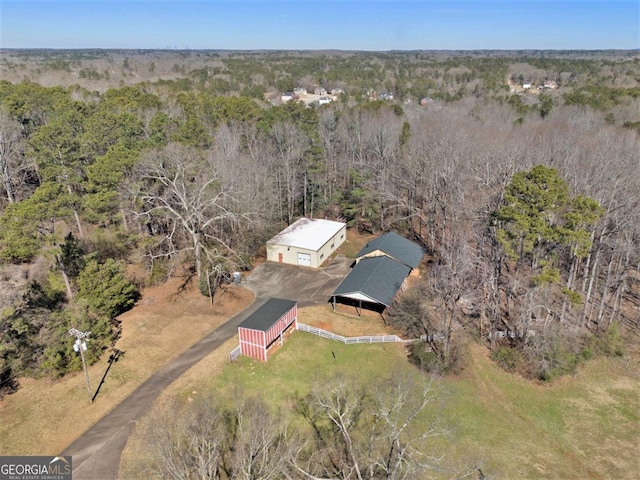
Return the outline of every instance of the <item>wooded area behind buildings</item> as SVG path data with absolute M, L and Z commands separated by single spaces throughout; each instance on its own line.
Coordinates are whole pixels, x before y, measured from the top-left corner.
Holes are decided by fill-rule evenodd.
M 522 57 L 399 53 L 367 53 L 91 52 L 2 52 L 3 78 L 0 85 L 0 247 L 3 276 L 0 286 L 0 392 L 16 389 L 15 376 L 61 375 L 79 367 L 64 336 L 71 326 L 92 331 L 97 345 L 106 348 L 118 335 L 117 315 L 133 305 L 141 285 L 186 272 L 197 275 L 202 293 L 210 296 L 230 272 L 248 268 L 263 251 L 266 239 L 300 216 L 346 218 L 350 227 L 372 233 L 393 229 L 426 246 L 431 260 L 424 282 L 394 305 L 387 320 L 406 334 L 441 333 L 446 341 L 430 345 L 445 366 L 456 356 L 456 326 L 487 343 L 505 366 L 545 380 L 571 369 L 578 360 L 595 352 L 615 353 L 620 348 L 614 324 L 637 334 L 640 251 L 640 172 L 638 135 L 640 84 L 640 59 L 633 52 L 582 58 L 530 54 Z M 313 107 L 294 102 L 275 105 L 266 100 L 284 91 L 315 86 L 345 90 L 334 103 Z M 144 266 L 144 274 L 126 274 L 132 264 Z M 376 92 L 392 92 L 394 101 L 376 99 Z M 526 81 L 542 87 L 533 93 L 521 89 Z M 415 351 L 415 362 L 430 362 L 423 352 Z M 557 87 L 544 88 L 546 79 Z

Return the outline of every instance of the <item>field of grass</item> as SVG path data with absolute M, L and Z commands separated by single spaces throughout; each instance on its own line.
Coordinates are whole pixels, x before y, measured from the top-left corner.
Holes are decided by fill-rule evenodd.
M 444 380 L 452 398 L 444 413 L 454 428 L 454 441 L 450 446 L 450 452 L 455 458 L 467 456 L 483 465 L 485 473 L 495 473 L 501 478 L 617 479 L 636 478 L 639 470 L 638 447 L 640 440 L 640 385 L 636 361 L 634 365 L 624 360 L 601 358 L 584 365 L 576 376 L 563 378 L 550 385 L 538 385 L 504 372 L 489 361 L 484 350 L 476 346 L 472 352 L 472 363 L 459 379 Z
M 471 344 L 470 365 L 460 376 L 438 380 L 444 401 L 434 406 L 451 434 L 437 440 L 433 447 L 443 454 L 448 479 L 451 472 L 478 465 L 488 478 L 631 479 L 639 473 L 638 446 L 640 442 L 640 354 L 637 350 L 625 359 L 600 358 L 583 365 L 576 375 L 559 379 L 550 385 L 539 385 L 504 372 L 491 362 L 485 349 Z M 147 289 L 138 307 L 122 316 L 123 334 L 117 345 L 125 354 L 112 368 L 95 402 L 89 405 L 81 372 L 56 381 L 21 379 L 21 390 L 0 402 L 0 455 L 56 455 L 163 365 L 252 301 L 252 294 L 241 289 L 219 299 L 214 306 L 194 289 L 176 296 L 177 283 Z M 364 383 L 400 372 L 417 377 L 422 374 L 407 362 L 404 348 L 396 344 L 346 345 L 296 331 L 265 365 L 242 357 L 230 365 L 226 356 L 238 343 L 237 337 L 190 369 L 158 398 L 158 405 L 175 396 L 186 403 L 203 394 L 227 395 L 238 387 L 250 394 L 261 394 L 274 405 L 292 412 L 296 397 L 304 396 L 315 384 L 338 373 L 359 376 Z M 300 309 L 300 320 L 346 336 L 386 333 L 378 315 L 373 314 L 356 317 L 333 313 L 328 305 Z M 120 479 L 149 479 L 143 460 L 147 452 L 141 433 L 149 417 L 141 422 L 123 454 Z M 106 358 L 89 369 L 94 390 L 106 368 Z M 345 254 L 355 255 L 365 241 L 359 236 L 344 244 Z
M 640 467 L 637 453 L 640 440 L 640 365 L 638 351 L 623 359 L 601 358 L 583 365 L 576 375 L 559 379 L 550 385 L 539 385 L 504 372 L 489 360 L 485 349 L 471 344 L 470 365 L 461 375 L 439 380 L 444 401 L 435 406 L 451 434 L 438 439 L 434 447 L 443 455 L 448 474 L 477 464 L 488 477 L 501 478 L 615 479 L 636 478 Z M 208 300 L 194 292 L 175 298 L 175 285 L 146 292 L 146 301 L 123 317 L 123 335 L 117 346 L 127 353 L 113 366 L 96 402 L 88 405 L 82 374 L 70 375 L 61 380 L 23 380 L 21 390 L 0 402 L 0 454 L 38 455 L 58 453 L 93 423 L 112 408 L 155 370 L 247 303 L 251 298 L 237 298 L 233 309 L 209 306 Z M 158 404 L 174 396 L 187 403 L 198 396 L 212 392 L 224 396 L 238 388 L 250 394 L 261 394 L 271 403 L 292 412 L 296 397 L 303 396 L 317 383 L 339 372 L 358 376 L 365 383 L 400 372 L 417 377 L 420 373 L 407 362 L 404 348 L 395 344 L 345 345 L 301 332 L 295 332 L 265 365 L 243 357 L 229 365 L 227 355 L 237 344 L 237 337 L 189 370 L 159 398 Z M 384 329 L 377 314 L 354 317 L 333 313 L 328 305 L 300 309 L 300 321 L 332 330 L 342 335 L 383 334 Z M 144 420 L 124 452 L 120 479 L 149 478 L 149 472 L 144 470 L 145 442 L 141 435 Z M 102 362 L 91 367 L 90 373 L 94 389 L 107 365 Z
M 640 467 L 637 452 L 640 439 L 640 385 L 637 359 L 598 359 L 587 364 L 573 377 L 562 378 L 551 385 L 539 385 L 504 372 L 493 364 L 483 348 L 472 344 L 469 365 L 461 376 L 439 379 L 445 401 L 436 405 L 450 434 L 439 439 L 434 448 L 444 455 L 445 477 L 468 466 L 479 466 L 485 475 L 497 478 L 619 479 L 636 478 Z M 167 392 L 164 398 L 174 395 L 188 403 L 196 395 L 212 392 L 222 396 L 238 388 L 246 392 L 261 395 L 273 405 L 292 411 L 296 397 L 306 394 L 316 382 L 340 372 L 358 376 L 363 382 L 401 372 L 416 376 L 421 374 L 408 364 L 403 346 L 391 344 L 365 345 L 346 345 L 296 331 L 266 364 L 241 357 L 229 365 L 223 356 L 205 359 Z M 139 471 L 140 461 L 147 454 L 138 430 L 125 451 L 121 473 L 123 478 L 144 478 L 149 472 Z M 324 322 L 331 321 L 330 316 L 323 312 Z M 358 321 L 375 323 L 373 318 Z

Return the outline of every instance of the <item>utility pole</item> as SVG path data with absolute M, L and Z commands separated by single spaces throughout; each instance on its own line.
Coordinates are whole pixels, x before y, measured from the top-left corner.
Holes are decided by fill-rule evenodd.
M 76 340 L 73 347 L 74 351 L 79 352 L 82 360 L 86 383 L 87 391 L 91 404 L 93 400 L 91 393 L 90 382 L 87 367 L 84 355 L 84 350 L 85 352 L 87 348 L 85 339 L 86 339 L 90 336 L 91 332 L 82 332 L 74 328 L 69 329 L 69 334 L 76 337 Z

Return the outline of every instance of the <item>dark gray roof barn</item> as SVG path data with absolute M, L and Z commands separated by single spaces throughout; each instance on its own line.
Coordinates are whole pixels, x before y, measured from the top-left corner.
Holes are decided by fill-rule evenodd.
M 347 276 L 333 293 L 331 297 L 341 297 L 368 302 L 381 304 L 387 307 L 391 304 L 397 293 L 401 289 L 406 278 L 410 274 L 411 268 L 385 256 L 365 258 L 358 262 Z
M 269 298 L 262 306 L 243 321 L 238 327 L 256 330 L 267 331 L 286 313 L 294 307 L 297 303 L 296 301 L 276 298 Z
M 424 254 L 423 248 L 419 245 L 409 240 L 394 232 L 388 232 L 368 242 L 356 256 L 358 262 L 363 258 L 378 254 L 382 254 L 387 255 L 397 261 L 414 269 L 419 265 Z

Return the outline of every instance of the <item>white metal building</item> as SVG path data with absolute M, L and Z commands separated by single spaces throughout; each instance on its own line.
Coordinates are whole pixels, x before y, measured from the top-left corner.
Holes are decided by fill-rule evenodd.
M 321 219 L 310 219 L 302 217 L 267 242 L 267 261 L 317 268 L 328 259 L 331 254 L 335 252 L 346 239 L 346 223 Z

